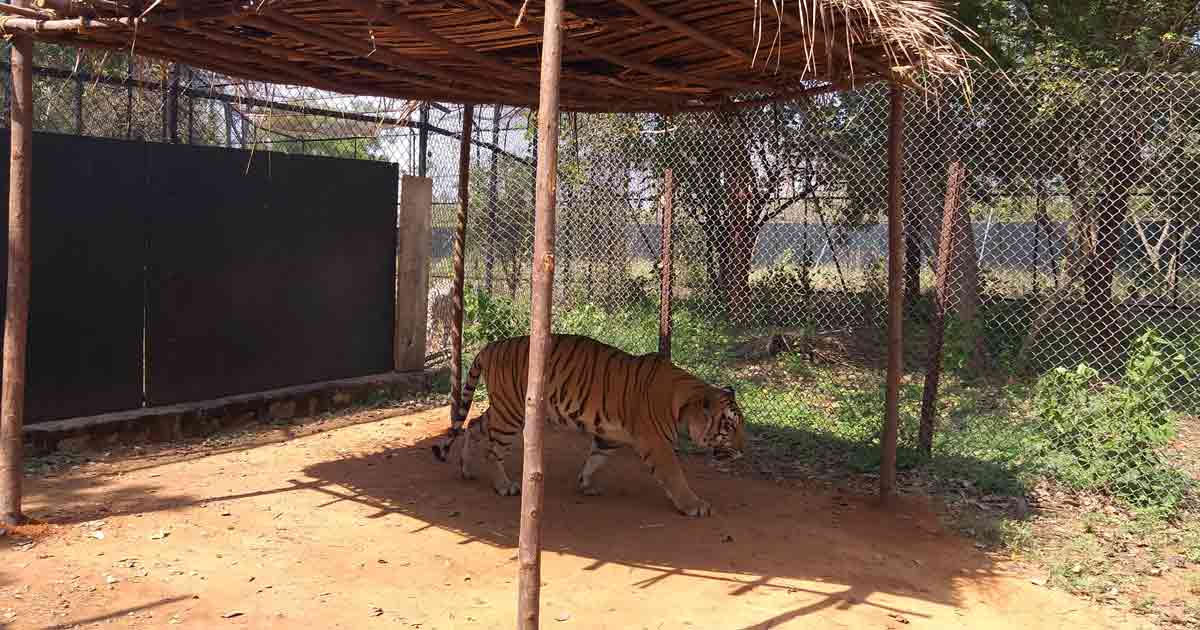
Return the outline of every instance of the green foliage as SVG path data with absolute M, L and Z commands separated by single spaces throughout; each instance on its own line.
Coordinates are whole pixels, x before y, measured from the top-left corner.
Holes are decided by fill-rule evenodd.
M 996 60 L 1007 67 L 1062 68 L 1102 68 L 1141 71 L 1188 71 L 1197 66 L 1196 34 L 1200 29 L 1200 15 L 1193 0 L 1153 0 L 1145 2 L 1120 2 L 1089 0 L 1022 1 L 1012 0 L 963 0 L 959 5 L 959 16 L 963 22 L 981 32 L 983 45 Z
M 1136 507 L 1169 512 L 1177 508 L 1190 482 L 1183 474 L 1171 468 L 1159 453 L 1175 436 L 1175 427 L 1169 407 L 1170 392 L 1176 381 L 1188 375 L 1187 356 L 1154 330 L 1148 330 L 1137 339 L 1122 379 L 1116 383 L 1103 383 L 1098 371 L 1083 364 L 1073 369 L 1059 368 L 1050 371 L 1039 380 L 1035 400 L 1035 412 L 1043 425 L 1048 451 L 1045 455 L 1053 475 L 1076 488 L 1106 491 Z
M 468 347 L 477 347 L 494 341 L 527 334 L 529 329 L 528 309 L 518 308 L 511 299 L 501 296 L 487 293 L 476 288 L 466 292 L 464 299 L 464 322 L 463 337 L 464 345 Z
M 811 251 L 806 245 L 797 259 L 793 264 L 791 250 L 786 251 L 777 263 L 751 279 L 751 289 L 754 323 L 773 327 L 797 322 L 797 314 L 811 299 L 813 292 L 812 273 L 813 259 Z

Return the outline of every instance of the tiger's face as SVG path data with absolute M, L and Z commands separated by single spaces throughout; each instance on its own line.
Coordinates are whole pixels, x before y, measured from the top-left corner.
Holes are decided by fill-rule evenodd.
M 707 393 L 699 404 L 692 407 L 686 418 L 689 437 L 700 446 L 711 449 L 715 458 L 724 461 L 734 460 L 741 457 L 745 448 L 744 418 L 735 398 L 735 391 L 731 388 L 727 387 L 720 389 L 714 388 Z

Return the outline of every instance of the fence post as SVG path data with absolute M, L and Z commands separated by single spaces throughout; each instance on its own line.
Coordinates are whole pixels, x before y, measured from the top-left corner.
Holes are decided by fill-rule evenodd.
M 8 218 L 7 290 L 3 353 L 3 379 L 0 391 L 0 524 L 19 524 L 26 521 L 22 508 L 23 458 L 23 433 L 26 385 L 26 350 L 30 289 L 31 243 L 30 232 L 33 108 L 32 71 L 33 55 L 32 38 L 16 32 L 12 37 L 11 53 L 12 95 L 10 126 L 11 135 Z M 17 1 L 16 6 L 28 6 L 28 1 Z
M 484 223 L 487 232 L 484 239 L 484 292 L 491 293 L 493 287 L 496 252 L 496 225 L 498 182 L 498 164 L 499 128 L 501 117 L 501 105 L 493 105 L 492 147 L 489 164 L 488 197 L 486 208 L 486 219 Z
M 967 174 L 961 162 L 955 161 L 950 164 L 937 255 L 934 308 L 930 324 L 930 335 L 922 402 L 918 446 L 925 455 L 931 455 L 936 415 L 935 407 L 941 373 L 951 256 L 954 249 L 954 229 L 957 224 L 959 197 Z
M 665 168 L 663 173 L 662 214 L 660 225 L 661 236 L 659 340 L 659 354 L 670 362 L 671 356 L 671 324 L 673 268 L 672 264 L 673 236 L 673 195 L 675 185 L 672 168 Z
M 133 139 L 133 115 L 134 83 L 133 85 L 135 66 L 135 59 L 134 55 L 130 54 L 127 60 L 127 75 L 126 98 L 126 122 L 127 126 L 126 139 Z
M 451 403 L 456 410 L 461 408 L 463 327 L 465 279 L 465 250 L 469 203 L 470 149 L 473 130 L 473 105 L 464 104 L 460 144 L 458 193 L 459 199 L 453 255 L 453 271 L 454 275 L 451 365 Z
M 420 177 L 427 177 L 428 132 L 429 118 L 429 106 L 428 102 L 423 102 L 420 107 L 420 127 L 418 135 L 419 139 L 418 172 Z
M 395 304 L 395 334 L 394 369 L 399 372 L 423 370 L 425 361 L 428 308 L 428 265 L 431 247 L 430 233 L 432 200 L 432 179 L 404 175 L 401 180 L 400 212 L 397 238 Z
M 563 34 L 562 23 L 564 0 L 547 0 L 544 5 L 538 117 L 538 134 L 535 230 L 532 276 L 531 316 L 525 418 L 519 542 L 519 574 L 518 629 L 535 630 L 539 627 L 541 526 L 544 485 L 542 436 L 546 417 L 546 368 L 552 345 L 551 331 L 555 260 L 554 256 L 559 127 L 559 82 L 561 71 Z
M 195 143 L 195 128 L 194 124 L 195 112 L 195 98 L 192 91 L 194 89 L 195 77 L 195 72 L 193 68 L 189 67 L 187 69 L 188 110 L 187 131 L 187 143 L 190 145 Z
M 180 68 L 177 63 L 172 63 L 169 73 L 167 97 L 165 105 L 165 131 L 163 139 L 166 142 L 177 144 L 179 140 L 178 126 L 179 100 L 179 88 Z
M 885 415 L 881 443 L 880 484 L 880 500 L 887 504 L 894 497 L 896 476 L 896 463 L 899 417 L 898 407 L 901 375 L 903 364 L 903 316 L 904 232 L 902 196 L 904 90 L 902 86 L 893 83 L 890 88 L 890 112 L 889 116 L 887 206 L 888 210 L 888 352 Z
M 74 91 L 73 112 L 75 120 L 75 135 L 84 135 L 83 109 L 84 82 L 82 76 L 83 62 L 85 54 L 83 49 L 77 49 L 74 77 Z
M 226 148 L 232 148 L 233 136 L 233 110 L 232 105 L 228 102 L 224 102 L 223 107 L 225 123 L 225 144 Z

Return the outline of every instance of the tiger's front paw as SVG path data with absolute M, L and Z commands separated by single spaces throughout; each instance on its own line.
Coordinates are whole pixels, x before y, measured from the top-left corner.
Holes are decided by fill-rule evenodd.
M 602 495 L 602 491 L 595 485 L 589 481 L 585 481 L 581 476 L 578 486 L 580 493 L 586 496 L 598 496 Z
M 494 485 L 495 492 L 501 496 L 516 496 L 520 495 L 521 488 L 519 483 L 510 481 L 504 482 L 496 482 Z
M 690 502 L 683 503 L 676 505 L 679 512 L 688 517 L 706 517 L 711 515 L 711 505 L 706 501 L 697 498 Z

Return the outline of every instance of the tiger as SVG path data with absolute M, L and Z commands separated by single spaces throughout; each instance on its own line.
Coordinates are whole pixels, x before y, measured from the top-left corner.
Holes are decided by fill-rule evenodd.
M 699 498 L 688 485 L 675 450 L 682 424 L 694 443 L 710 449 L 717 460 L 739 459 L 745 448 L 744 417 L 731 387 L 714 387 L 656 354 L 635 356 L 586 336 L 551 334 L 545 386 L 548 422 L 558 426 L 573 427 L 592 436 L 591 449 L 578 476 L 578 489 L 585 495 L 601 494 L 594 477 L 615 450 L 630 445 L 680 513 L 694 518 L 711 514 L 710 503 Z M 451 408 L 451 427 L 443 439 L 432 447 L 436 459 L 445 462 L 457 437 L 464 436 L 458 462 L 462 478 L 473 479 L 469 458 L 472 439 L 487 437 L 486 457 L 492 467 L 492 487 L 501 496 L 518 496 L 521 487 L 506 474 L 504 460 L 523 430 L 529 348 L 528 335 L 490 342 L 476 355 L 463 386 L 460 402 Z M 484 374 L 491 406 L 463 431 L 478 382 Z

